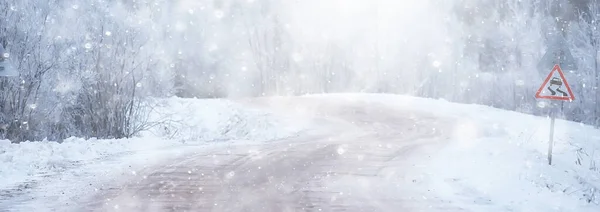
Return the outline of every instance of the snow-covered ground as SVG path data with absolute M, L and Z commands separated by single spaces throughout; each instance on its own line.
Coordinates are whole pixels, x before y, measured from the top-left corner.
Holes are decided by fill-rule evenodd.
M 455 104 L 446 101 L 395 95 L 365 94 L 329 94 L 304 97 L 331 101 L 342 100 L 360 101 L 410 111 L 417 111 L 455 120 L 454 131 L 446 134 L 447 144 L 443 149 L 433 149 L 424 156 L 422 161 L 415 162 L 416 172 L 407 174 L 418 188 L 429 187 L 428 192 L 420 194 L 422 198 L 437 202 L 450 203 L 472 211 L 600 211 L 599 201 L 600 172 L 596 165 L 597 160 L 596 150 L 600 150 L 600 131 L 588 126 L 557 119 L 556 126 L 553 165 L 547 165 L 547 155 L 549 128 L 549 119 L 477 105 Z M 136 176 L 136 171 L 165 160 L 172 159 L 203 149 L 211 148 L 216 150 L 240 143 L 271 141 L 296 135 L 305 130 L 319 127 L 310 125 L 308 120 L 296 119 L 292 120 L 228 100 L 195 100 L 174 98 L 163 100 L 154 120 L 170 120 L 146 132 L 139 138 L 116 140 L 96 140 L 68 139 L 63 143 L 43 142 L 12 144 L 3 141 L 0 145 L 0 210 L 30 211 L 34 207 L 73 203 L 105 185 Z
M 44 209 L 50 206 L 59 207 L 65 204 L 74 203 L 90 194 L 107 187 L 106 184 L 125 181 L 130 177 L 136 176 L 136 171 L 166 160 L 175 159 L 202 149 L 211 148 L 222 148 L 238 143 L 265 142 L 296 135 L 303 130 L 303 124 L 296 121 L 292 126 L 287 120 L 279 119 L 264 111 L 249 108 L 229 100 L 203 100 L 172 98 L 157 101 L 150 122 L 160 122 L 160 124 L 142 133 L 138 138 L 112 140 L 69 138 L 62 143 L 52 142 L 25 142 L 18 144 L 12 144 L 8 141 L 0 141 L 0 210 L 28 211 Z
M 453 103 L 442 100 L 427 99 L 395 95 L 361 94 L 336 94 L 326 96 L 329 101 L 335 98 L 364 101 L 370 104 L 381 104 L 407 110 L 426 112 L 442 117 L 455 118 L 454 132 L 448 135 L 449 142 L 446 148 L 431 150 L 428 162 L 418 163 L 422 171 L 412 174 L 416 180 L 417 185 L 429 187 L 430 192 L 421 195 L 426 198 L 457 204 L 473 211 L 600 211 L 600 169 L 596 166 L 600 161 L 600 131 L 589 126 L 557 119 L 555 127 L 552 167 L 548 165 L 547 158 L 550 119 L 478 105 L 469 105 Z

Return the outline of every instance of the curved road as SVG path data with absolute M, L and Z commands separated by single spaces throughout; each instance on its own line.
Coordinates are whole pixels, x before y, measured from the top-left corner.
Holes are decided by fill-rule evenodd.
M 248 145 L 233 145 L 227 149 L 215 150 L 188 156 L 145 171 L 145 178 L 128 184 L 120 189 L 98 196 L 97 201 L 87 205 L 85 210 L 104 211 L 320 211 L 411 211 L 450 210 L 422 196 L 428 191 L 417 186 L 420 172 L 419 166 L 426 163 L 427 158 L 444 144 L 446 131 L 452 126 L 452 120 L 440 119 L 427 114 L 396 110 L 382 105 L 370 104 L 358 101 L 307 97 L 303 98 L 288 98 L 244 100 L 244 103 L 286 115 L 312 119 L 315 132 L 284 140 Z

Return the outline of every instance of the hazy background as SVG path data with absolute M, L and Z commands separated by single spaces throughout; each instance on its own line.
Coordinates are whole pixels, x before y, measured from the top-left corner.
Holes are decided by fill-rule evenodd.
M 546 49 L 547 40 L 558 34 L 564 34 L 579 65 L 579 70 L 567 70 L 567 78 L 576 96 L 576 101 L 565 104 L 563 118 L 600 126 L 598 65 L 600 4 L 595 0 L 462 0 L 446 1 L 424 0 L 124 0 L 15 0 L 0 2 L 0 41 L 11 54 L 11 61 L 20 72 L 20 77 L 0 79 L 0 136 L 16 141 L 49 139 L 58 140 L 70 136 L 111 138 L 130 137 L 149 124 L 143 122 L 151 110 L 147 109 L 149 97 L 168 97 L 172 96 L 205 98 L 258 96 L 337 92 L 370 92 L 403 94 L 485 105 L 544 116 L 549 108 L 534 98 L 536 90 L 549 70 L 538 71 L 536 65 Z

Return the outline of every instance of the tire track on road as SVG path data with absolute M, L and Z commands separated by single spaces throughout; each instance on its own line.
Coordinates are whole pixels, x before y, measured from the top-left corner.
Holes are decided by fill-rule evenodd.
M 418 209 L 418 203 L 407 194 L 402 194 L 411 179 L 405 179 L 417 159 L 422 161 L 427 157 L 419 154 L 423 148 L 439 148 L 443 146 L 443 135 L 449 132 L 454 120 L 436 118 L 427 114 L 399 111 L 379 105 L 367 105 L 355 102 L 321 103 L 319 99 L 301 99 L 289 99 L 277 108 L 271 108 L 266 102 L 253 102 L 254 105 L 285 112 L 287 107 L 301 108 L 304 104 L 311 108 L 310 112 L 320 112 L 314 116 L 327 120 L 330 125 L 320 126 L 331 130 L 327 134 L 300 137 L 256 145 L 233 145 L 226 149 L 213 151 L 209 153 L 191 155 L 180 161 L 150 171 L 146 179 L 131 184 L 112 194 L 111 201 L 103 202 L 103 207 L 90 208 L 99 211 L 113 211 L 118 204 L 119 211 L 340 211 L 408 211 Z

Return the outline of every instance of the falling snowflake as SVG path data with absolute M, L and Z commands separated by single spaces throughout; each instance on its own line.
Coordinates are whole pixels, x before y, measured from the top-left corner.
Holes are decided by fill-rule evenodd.
M 341 155 L 345 153 L 345 149 L 342 147 L 338 147 L 337 152 L 337 153 Z
M 227 179 L 230 179 L 234 177 L 235 176 L 235 172 L 234 171 L 230 171 L 226 176 Z
M 214 13 L 216 18 L 220 19 L 224 17 L 224 12 L 221 10 L 216 10 Z
M 541 101 L 537 103 L 537 105 L 539 108 L 543 108 L 547 107 L 547 103 L 543 101 Z

